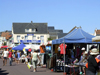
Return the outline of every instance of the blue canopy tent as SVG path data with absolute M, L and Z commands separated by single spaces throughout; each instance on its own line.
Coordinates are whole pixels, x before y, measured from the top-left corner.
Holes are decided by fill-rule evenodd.
M 12 48 L 12 50 L 23 50 L 24 47 L 26 47 L 26 44 L 25 46 L 22 42 L 21 44 L 17 46 Z
M 96 37 L 84 31 L 80 28 L 77 29 L 75 29 L 67 35 L 59 39 L 53 40 L 52 39 L 52 44 L 56 44 L 65 43 L 98 43 L 96 42 L 92 42 L 92 38 Z

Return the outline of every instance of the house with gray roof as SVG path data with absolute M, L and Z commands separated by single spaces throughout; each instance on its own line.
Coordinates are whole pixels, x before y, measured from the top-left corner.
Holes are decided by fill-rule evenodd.
M 34 44 L 41 44 L 46 43 L 49 37 L 48 29 L 47 24 L 48 23 L 33 23 L 31 20 L 31 23 L 13 23 L 12 27 L 12 31 L 14 42 L 15 43 L 19 43 L 23 42 L 25 44 L 31 44 L 29 43 Z
M 48 30 L 50 37 L 50 38 L 54 39 L 58 39 L 62 37 L 63 37 L 69 33 L 63 33 L 63 30 L 60 30 L 56 29 L 52 26 L 50 26 L 52 27 L 48 26 Z

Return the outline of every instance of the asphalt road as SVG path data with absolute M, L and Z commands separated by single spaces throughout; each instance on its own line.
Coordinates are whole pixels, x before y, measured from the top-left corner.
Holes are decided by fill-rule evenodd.
M 7 65 L 5 66 L 3 66 L 2 59 L 0 59 L 0 75 L 63 75 L 63 72 L 51 72 L 51 70 L 44 68 L 39 67 L 37 68 L 37 72 L 32 72 L 33 69 L 28 69 L 26 64 L 22 63 L 16 64 L 14 61 L 12 66 L 9 66 L 9 60 L 7 61 Z

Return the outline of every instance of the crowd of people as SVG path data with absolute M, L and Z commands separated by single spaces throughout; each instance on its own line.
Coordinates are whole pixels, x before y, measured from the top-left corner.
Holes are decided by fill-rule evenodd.
M 84 75 L 95 75 L 100 72 L 100 55 L 98 50 L 96 49 L 98 48 L 93 48 L 89 50 L 89 52 L 86 51 L 85 48 L 80 49 L 82 50 L 82 53 L 81 58 L 79 62 L 80 63 L 86 63 L 84 68 L 83 66 L 82 69 L 84 73 Z
M 34 52 L 30 51 L 32 52 L 27 52 L 27 54 L 26 54 L 22 51 L 16 50 L 18 51 L 13 51 L 12 49 L 6 50 L 8 49 L 2 49 L 0 50 L 1 52 L 1 57 L 3 60 L 3 66 L 6 66 L 8 58 L 9 60 L 9 65 L 12 66 L 12 62 L 14 62 L 18 64 L 21 63 L 25 63 L 26 64 L 31 63 L 32 66 L 33 64 L 33 72 L 36 72 L 37 70 L 37 66 L 38 58 L 40 63 L 41 61 L 41 60 L 38 54 L 37 50 L 34 50 Z
M 80 75 L 78 74 L 83 75 L 95 75 L 99 73 L 100 75 L 100 54 L 98 49 L 96 48 L 98 47 L 93 46 L 92 45 L 88 51 L 87 51 L 85 47 L 80 48 L 80 50 L 77 50 L 79 51 L 75 50 L 76 51 L 78 52 L 77 53 L 70 49 L 71 50 L 66 50 L 67 52 L 66 51 L 67 55 L 66 53 L 65 58 L 65 64 L 69 66 L 72 65 L 73 65 L 73 67 L 75 66 L 76 68 L 76 66 L 80 68 L 76 69 L 74 68 L 75 72 L 76 75 Z M 63 58 L 64 55 L 62 55 L 59 53 L 57 57 L 57 59 L 61 59 L 56 61 L 58 62 L 56 63 L 60 64 L 63 64 L 59 62 L 62 62 L 64 60 L 64 56 Z M 65 71 L 69 73 L 67 70 Z M 59 66 L 58 64 L 57 66 Z M 61 66 L 63 65 L 59 65 Z M 61 68 L 60 70 L 62 70 Z
M 12 49 L 6 50 L 8 49 L 1 49 L 0 51 L 2 51 L 3 66 L 6 66 L 7 62 L 7 59 L 9 59 L 9 65 L 12 66 L 12 62 L 16 62 L 18 64 L 21 62 L 26 64 L 30 62 L 33 67 L 33 72 L 36 72 L 37 70 L 37 66 L 38 58 L 41 63 L 41 60 L 38 54 L 37 50 L 33 50 L 35 51 L 33 53 L 32 51 L 27 53 L 27 55 L 22 51 L 12 51 Z M 82 72 L 83 70 L 84 75 L 97 75 L 95 74 L 100 73 L 100 54 L 97 48 L 92 48 L 87 52 L 85 48 L 84 47 L 81 49 L 82 53 L 80 59 L 79 61 L 78 59 L 78 64 L 79 63 L 85 63 L 85 66 L 82 67 Z M 73 63 L 77 63 L 77 62 L 73 61 Z

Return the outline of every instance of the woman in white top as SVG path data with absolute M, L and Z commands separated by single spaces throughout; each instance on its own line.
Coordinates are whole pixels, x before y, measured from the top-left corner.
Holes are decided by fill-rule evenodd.
M 3 53 L 3 65 L 4 67 L 7 63 L 8 53 L 9 53 L 6 48 Z
M 37 63 L 38 59 L 41 61 L 38 55 L 37 50 L 34 50 L 34 51 L 31 56 L 32 57 L 32 61 L 34 70 L 35 73 L 37 68 Z

